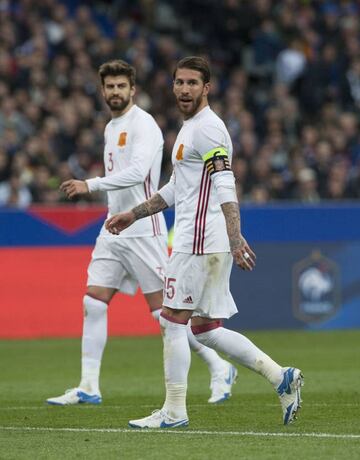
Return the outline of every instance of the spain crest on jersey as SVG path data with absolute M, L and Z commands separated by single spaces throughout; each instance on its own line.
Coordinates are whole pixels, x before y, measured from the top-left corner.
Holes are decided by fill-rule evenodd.
M 177 151 L 176 156 L 176 160 L 179 161 L 183 160 L 184 152 L 184 144 L 180 144 Z
M 127 133 L 128 132 L 121 132 L 119 136 L 118 142 L 118 146 L 120 147 L 124 147 L 126 145 Z
M 339 268 L 335 262 L 322 255 L 320 251 L 316 250 L 309 256 L 296 263 L 293 268 L 293 281 L 292 285 L 293 295 L 293 311 L 296 318 L 307 323 L 316 323 L 324 321 L 334 316 L 340 308 L 341 304 L 341 293 Z

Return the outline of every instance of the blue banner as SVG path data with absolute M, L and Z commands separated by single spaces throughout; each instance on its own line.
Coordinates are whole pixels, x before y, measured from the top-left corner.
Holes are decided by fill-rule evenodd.
M 360 328 L 360 204 L 344 204 L 337 206 L 331 204 L 319 206 L 286 206 L 282 205 L 244 206 L 241 211 L 243 233 L 257 254 L 257 266 L 253 272 L 244 272 L 234 266 L 231 279 L 231 290 L 240 312 L 227 322 L 228 327 L 235 329 L 309 329 Z M 0 247 L 53 246 L 72 246 L 93 245 L 106 215 L 105 208 L 64 208 L 34 208 L 24 211 L 9 209 L 0 209 Z M 174 210 L 166 210 L 165 216 L 169 229 L 174 224 Z

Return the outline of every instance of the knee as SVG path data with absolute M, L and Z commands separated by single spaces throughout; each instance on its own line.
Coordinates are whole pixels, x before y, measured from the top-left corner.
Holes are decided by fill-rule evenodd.
M 197 341 L 206 346 L 212 348 L 216 347 L 218 340 L 219 332 L 222 328 L 222 320 L 212 320 L 211 322 L 207 322 L 203 324 L 197 324 L 199 323 L 192 324 L 191 329 Z
M 209 331 L 201 333 L 196 333 L 196 329 L 194 333 L 194 329 L 196 328 L 192 328 L 192 330 L 197 341 L 203 345 L 207 346 L 208 347 L 213 348 L 216 346 L 217 340 L 217 335 L 216 330 Z
M 162 331 L 163 338 L 166 340 L 168 338 L 172 340 L 186 336 L 187 338 L 187 324 L 180 321 L 176 321 L 172 318 L 167 318 L 161 313 L 159 321 Z
M 84 315 L 86 317 L 99 318 L 106 314 L 107 312 L 108 304 L 100 300 L 94 298 L 86 294 L 83 299 Z

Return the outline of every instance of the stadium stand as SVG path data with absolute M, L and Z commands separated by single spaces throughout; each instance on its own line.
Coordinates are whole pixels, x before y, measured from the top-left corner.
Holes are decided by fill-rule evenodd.
M 359 135 L 360 85 L 360 27 L 358 2 L 349 0 L 334 1 L 255 0 L 248 2 L 237 0 L 184 0 L 180 2 L 161 0 L 66 1 L 54 0 L 1 0 L 0 5 L 0 205 L 25 208 L 34 203 L 57 204 L 66 200 L 57 190 L 63 180 L 73 177 L 82 179 L 102 174 L 103 127 L 110 116 L 99 94 L 98 66 L 109 58 L 122 58 L 132 63 L 138 71 L 137 103 L 154 115 L 164 133 L 165 145 L 162 182 L 166 181 L 171 170 L 171 149 L 180 121 L 175 109 L 171 89 L 171 76 L 174 62 L 183 55 L 198 54 L 207 56 L 212 64 L 213 72 L 212 106 L 226 122 L 236 148 L 233 164 L 240 200 L 261 204 L 277 200 L 295 200 L 307 203 L 360 198 L 360 139 Z M 100 204 L 104 197 L 96 194 L 87 199 Z

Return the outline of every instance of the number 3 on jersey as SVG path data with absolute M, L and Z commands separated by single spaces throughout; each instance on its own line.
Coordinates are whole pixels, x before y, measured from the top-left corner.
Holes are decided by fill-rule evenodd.
M 113 158 L 112 159 L 113 154 L 114 153 L 110 152 L 108 154 L 108 162 L 107 169 L 108 171 L 112 171 L 114 169 L 114 165 Z
M 174 297 L 175 293 L 175 288 L 174 284 L 176 281 L 176 279 L 174 278 L 166 278 L 165 276 L 164 281 L 164 296 L 171 300 Z

